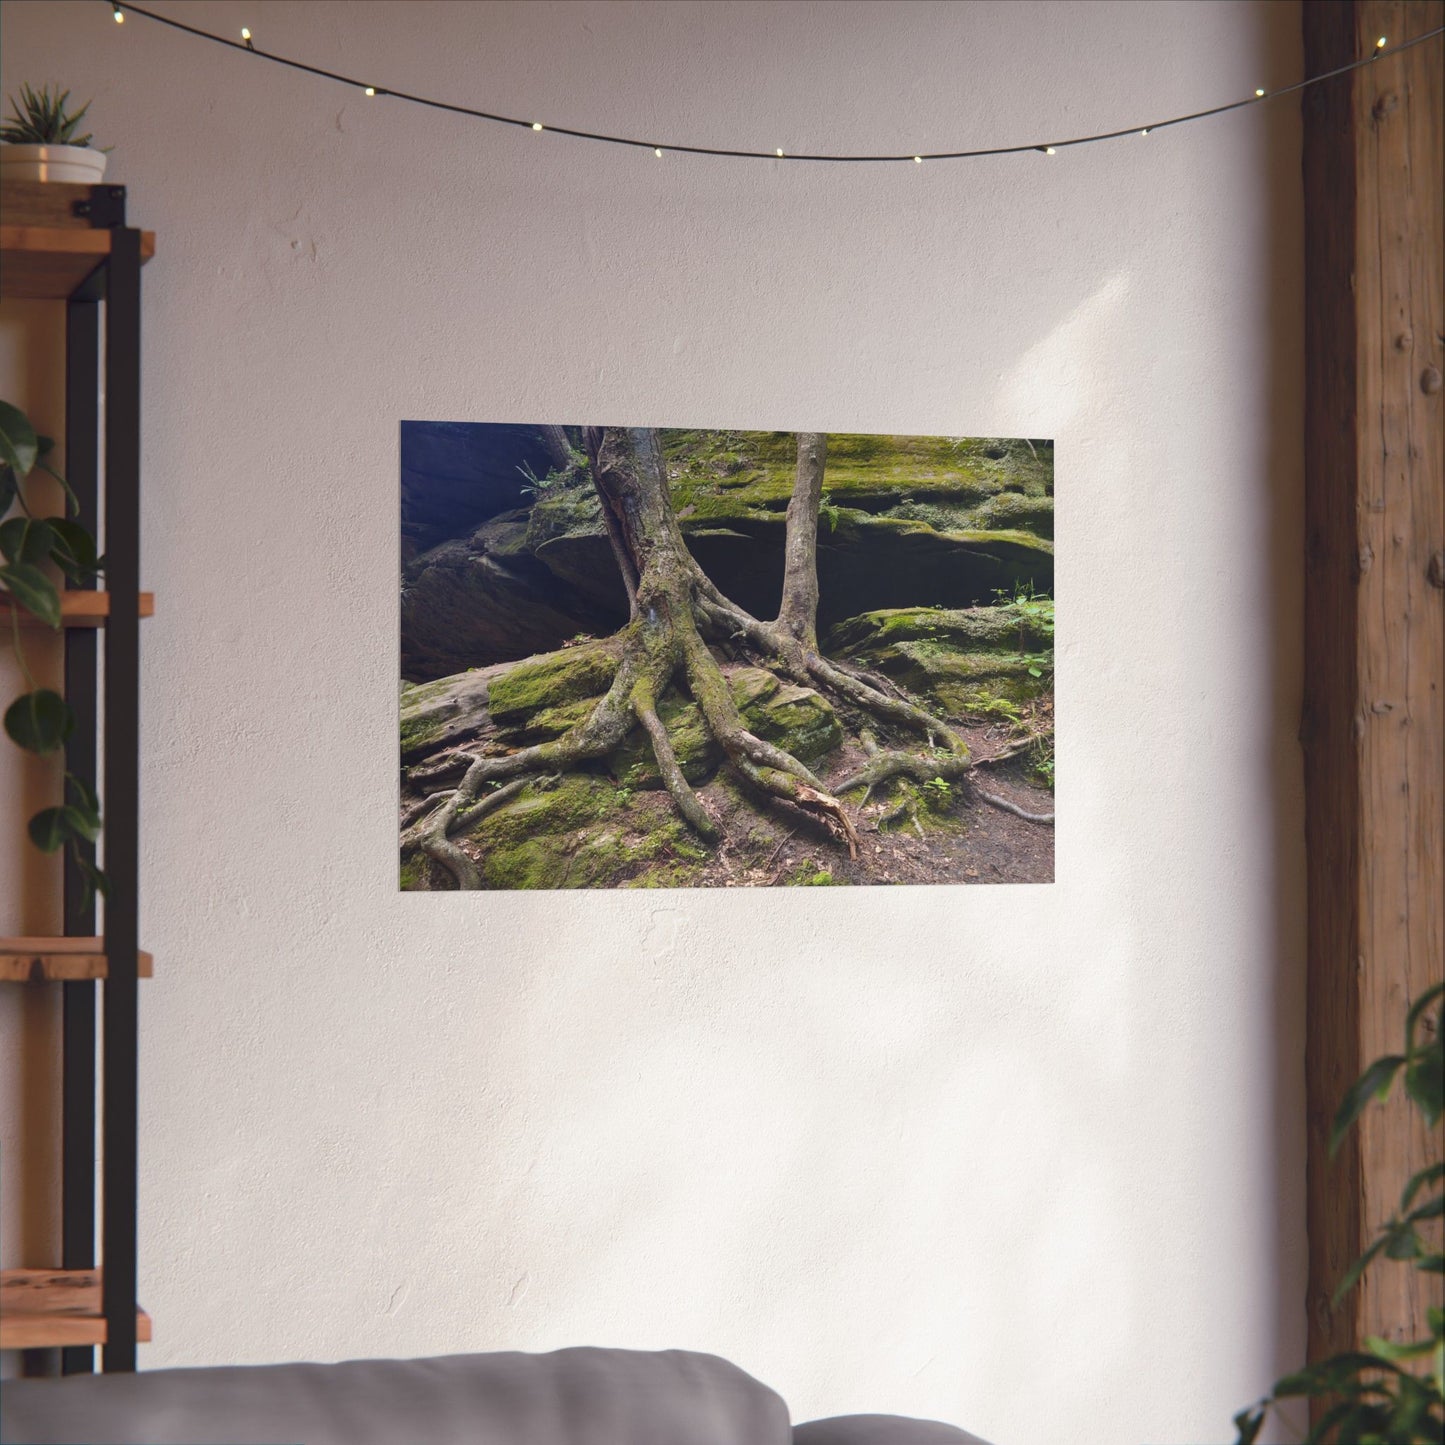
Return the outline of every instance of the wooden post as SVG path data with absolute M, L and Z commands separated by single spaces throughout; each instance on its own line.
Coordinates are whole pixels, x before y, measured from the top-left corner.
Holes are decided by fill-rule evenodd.
M 1334 1162 L 1326 1153 L 1331 1118 L 1346 1089 L 1373 1058 L 1400 1051 L 1408 1003 L 1445 975 L 1445 392 L 1445 218 L 1442 214 L 1442 40 L 1394 54 L 1391 47 L 1445 22 L 1443 0 L 1311 0 L 1302 9 L 1307 75 L 1372 54 L 1381 35 L 1388 41 L 1375 64 L 1306 92 L 1304 156 L 1306 219 L 1306 611 L 1304 716 L 1308 873 L 1307 1112 L 1310 1360 L 1357 1346 L 1369 1333 L 1397 1339 L 1426 1335 L 1425 1307 L 1441 1300 L 1441 1280 L 1387 1261 L 1335 1310 L 1328 1303 L 1342 1275 L 1397 1206 L 1403 1182 L 1426 1161 L 1430 1142 L 1417 1114 L 1399 1099 L 1370 1108 Z

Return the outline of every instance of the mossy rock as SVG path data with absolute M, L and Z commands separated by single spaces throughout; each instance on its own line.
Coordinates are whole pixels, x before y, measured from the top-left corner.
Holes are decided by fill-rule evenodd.
M 827 637 L 824 650 L 892 676 L 917 694 L 931 696 L 951 715 L 1017 716 L 1021 705 L 1050 691 L 1053 638 L 1039 620 L 1023 617 L 1010 605 L 990 608 L 952 609 L 889 609 L 861 615 L 832 628 Z
M 491 681 L 498 668 L 471 671 L 419 685 L 403 685 L 400 697 L 400 743 L 402 763 L 417 761 L 485 722 Z
M 686 886 L 695 879 L 708 854 L 662 794 L 633 798 L 599 775 L 569 774 L 556 781 L 539 780 L 479 823 L 470 837 L 481 853 L 480 866 L 485 887 L 497 889 L 558 889 L 619 886 L 650 887 Z
M 588 643 L 527 659 L 511 667 L 494 681 L 490 689 L 489 708 L 493 720 L 504 729 L 526 724 L 535 714 L 569 703 L 602 695 L 610 685 L 617 669 L 619 644 L 614 640 Z

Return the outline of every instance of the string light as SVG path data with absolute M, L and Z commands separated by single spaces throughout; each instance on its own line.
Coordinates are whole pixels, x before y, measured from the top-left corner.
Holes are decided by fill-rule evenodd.
M 1028 143 L 921 154 L 786 154 L 781 147 L 770 152 L 721 147 L 668 144 L 665 149 L 679 154 L 742 159 L 786 159 L 793 162 L 871 163 L 969 159 L 1036 152 L 1055 157 L 1059 149 L 1107 141 L 1215 117 L 1268 98 L 1279 99 L 1374 62 L 1388 43 L 1382 34 L 1366 56 L 1267 93 L 1263 87 L 1255 88 L 1253 96 L 1143 125 L 1079 136 L 1051 144 Z M 196 38 L 233 49 L 244 49 L 274 64 L 362 89 L 369 96 L 380 94 L 426 108 L 538 132 L 548 129 L 562 136 L 637 149 L 649 149 L 660 159 L 665 147 L 651 141 L 529 121 L 408 92 L 382 91 L 353 76 L 255 49 L 250 28 L 242 26 L 240 43 L 124 0 L 112 0 L 113 18 L 123 24 L 126 11 Z M 1445 24 L 1395 45 L 1394 55 L 1445 34 Z

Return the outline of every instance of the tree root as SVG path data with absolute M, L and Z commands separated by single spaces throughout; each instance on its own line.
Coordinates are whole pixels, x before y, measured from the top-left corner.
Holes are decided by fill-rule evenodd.
M 719 835 L 717 827 L 684 777 L 665 729 L 658 716 L 651 686 L 644 680 L 634 686 L 632 697 L 633 710 L 648 736 L 664 784 L 682 816 L 699 835 L 709 841 L 716 841 Z
M 1011 801 L 986 791 L 975 784 L 971 789 L 972 794 L 993 807 L 1012 814 L 1030 823 L 1053 826 L 1056 814 L 1037 814 L 1029 812 Z

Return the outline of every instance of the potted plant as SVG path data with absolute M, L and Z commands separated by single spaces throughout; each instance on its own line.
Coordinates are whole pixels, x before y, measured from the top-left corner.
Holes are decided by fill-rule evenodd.
M 103 178 L 108 152 L 91 146 L 92 134 L 75 135 L 89 107 L 89 102 L 72 113 L 65 109 L 71 92 L 43 86 L 38 93 L 28 85 L 22 84 L 18 100 L 11 96 L 12 113 L 0 126 L 0 179 L 95 184 Z

